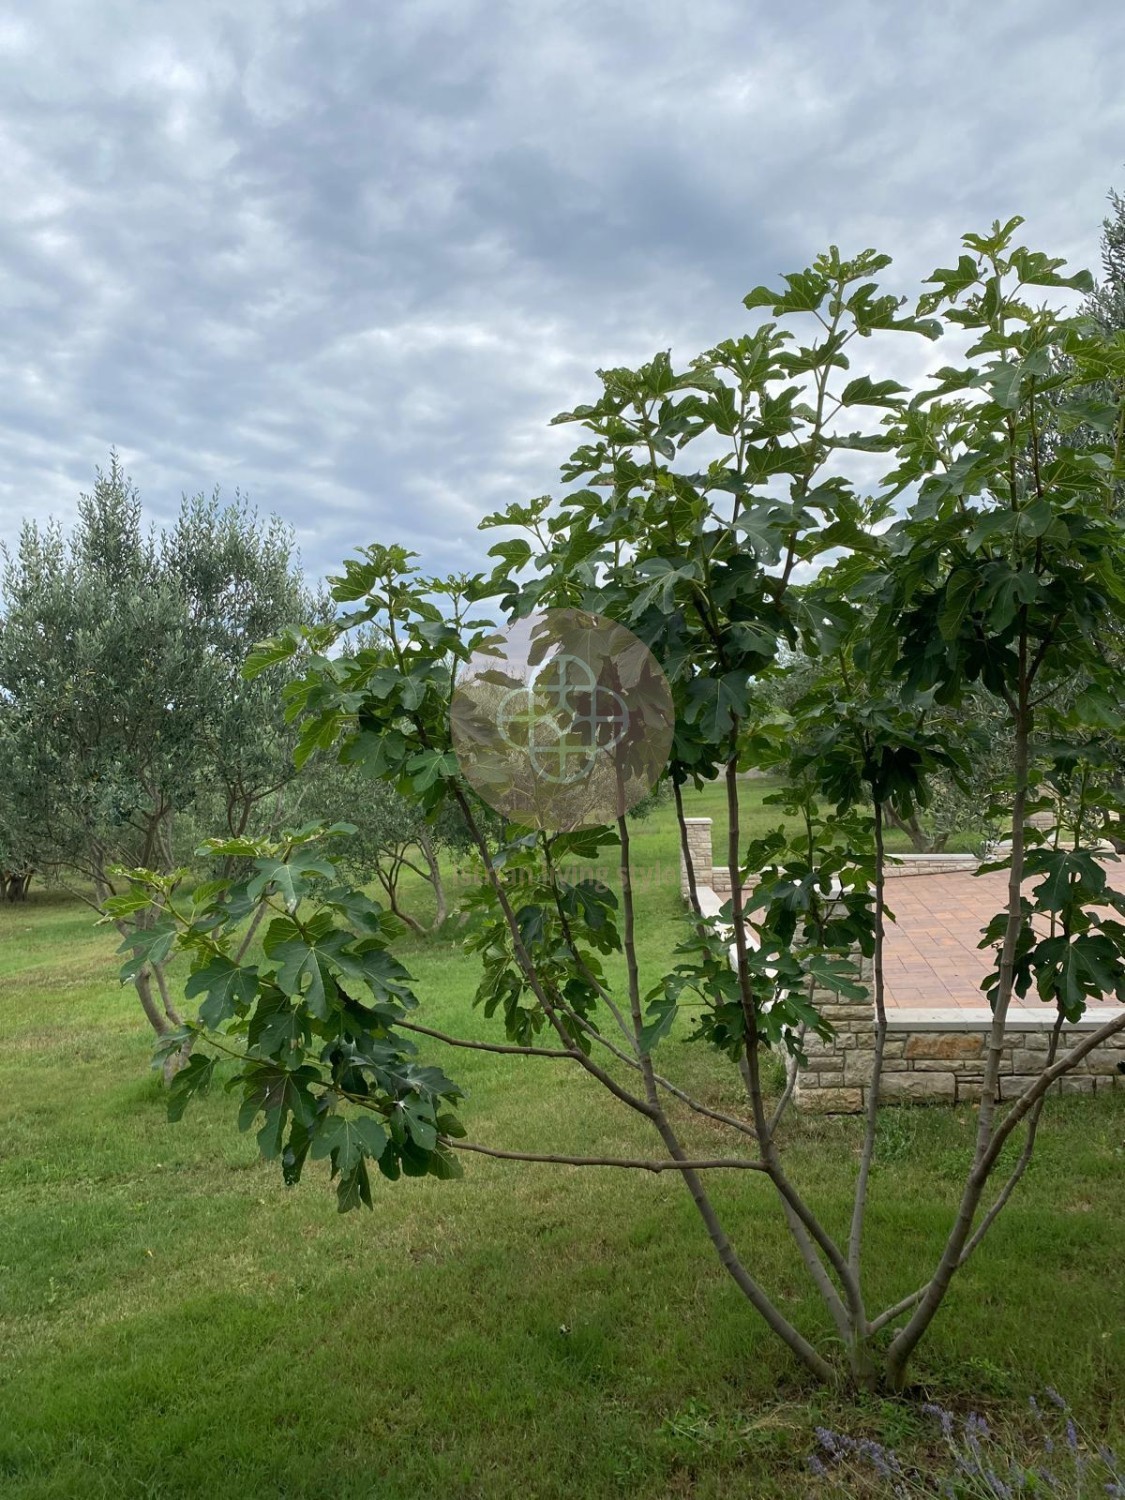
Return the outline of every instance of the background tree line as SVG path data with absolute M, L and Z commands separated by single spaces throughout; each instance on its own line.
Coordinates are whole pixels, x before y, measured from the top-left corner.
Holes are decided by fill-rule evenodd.
M 146 525 L 137 489 L 113 453 L 67 534 L 57 522 L 25 523 L 15 550 L 3 549 L 0 593 L 0 896 L 24 900 L 34 876 L 74 892 L 100 913 L 122 885 L 119 869 L 140 866 L 166 872 L 198 863 L 203 835 L 268 838 L 287 824 L 310 818 L 347 819 L 358 829 L 345 858 L 352 878 L 379 881 L 393 910 L 419 931 L 426 919 L 403 904 L 402 875 L 412 871 L 432 889 L 433 925 L 440 926 L 448 910 L 437 852 L 460 841 L 451 818 L 432 826 L 390 787 L 361 783 L 360 773 L 316 756 L 299 777 L 293 754 L 299 737 L 285 717 L 284 687 L 293 674 L 283 663 L 249 682 L 241 670 L 254 643 L 282 630 L 328 622 L 335 608 L 324 587 L 306 582 L 290 529 L 275 516 L 264 520 L 239 496 L 224 505 L 216 493 L 183 498 L 176 520 L 165 530 Z M 158 1036 L 181 1024 L 182 1000 L 167 975 L 168 955 L 155 950 L 137 964 L 132 977 L 144 1013 Z M 116 918 L 123 939 L 136 937 L 152 925 L 152 913 Z M 218 878 L 233 872 L 239 860 L 227 855 L 204 870 Z

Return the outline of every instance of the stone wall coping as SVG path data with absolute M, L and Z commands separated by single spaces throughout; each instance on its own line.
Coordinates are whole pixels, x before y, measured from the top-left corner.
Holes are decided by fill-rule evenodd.
M 993 1017 L 990 1008 L 938 1008 L 930 1007 L 910 1009 L 895 1007 L 887 1011 L 888 1032 L 935 1031 L 977 1031 L 991 1028 Z M 1041 1010 L 1012 1006 L 1005 1020 L 1005 1031 L 1043 1031 L 1054 1024 L 1054 1013 L 1044 1006 Z M 1076 1022 L 1064 1022 L 1064 1030 L 1093 1031 L 1106 1022 L 1125 1013 L 1125 1007 L 1098 1003 L 1092 1015 L 1090 1009 Z
M 948 853 L 888 852 L 885 856 L 888 862 L 917 864 L 938 863 L 951 863 L 968 866 L 976 866 L 981 862 L 979 858 L 971 853 L 953 852 Z

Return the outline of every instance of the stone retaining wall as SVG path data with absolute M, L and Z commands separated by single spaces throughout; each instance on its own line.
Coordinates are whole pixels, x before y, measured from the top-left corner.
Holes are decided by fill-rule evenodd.
M 929 1019 L 924 1012 L 889 1011 L 880 1093 L 884 1102 L 922 1101 L 961 1102 L 980 1100 L 991 1028 L 985 1015 Z M 805 1047 L 809 1065 L 799 1072 L 795 1100 L 800 1109 L 824 1113 L 855 1113 L 864 1110 L 870 1089 L 874 1055 L 875 1017 L 871 1003 L 843 1000 L 834 990 L 815 993 L 814 1004 L 836 1032 L 830 1042 L 807 1036 Z M 1042 1018 L 1024 1013 L 1011 1017 L 1005 1030 L 997 1093 L 1000 1100 L 1017 1097 L 1043 1071 L 1054 1016 L 1044 1005 Z M 1087 1093 L 1125 1086 L 1125 1032 L 1121 1032 L 1083 1059 L 1070 1074 L 1051 1085 L 1054 1093 Z M 1057 1055 L 1058 1059 L 1109 1018 L 1105 1013 L 1062 1028 Z M 870 983 L 870 960 L 863 963 L 864 983 Z

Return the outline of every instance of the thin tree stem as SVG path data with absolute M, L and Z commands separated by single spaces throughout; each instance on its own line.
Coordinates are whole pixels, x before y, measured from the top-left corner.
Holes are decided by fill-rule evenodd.
M 454 1149 L 480 1154 L 497 1159 L 579 1167 L 602 1167 L 634 1169 L 654 1173 L 696 1171 L 720 1169 L 737 1169 L 764 1172 L 765 1168 L 761 1162 L 737 1158 L 713 1158 L 696 1160 L 665 1158 L 650 1159 L 586 1156 L 518 1151 L 495 1148 L 459 1139 L 441 1137 L 443 1144 Z
M 887 1019 L 884 994 L 883 949 L 885 914 L 885 867 L 882 806 L 880 799 L 876 796 L 874 807 L 874 828 L 876 863 L 875 886 L 873 981 L 876 1028 L 873 1063 L 866 1113 L 865 1130 L 854 1200 L 849 1238 L 848 1261 L 854 1275 L 859 1276 L 863 1232 L 878 1120 L 880 1083 L 887 1030 Z
M 1017 945 L 1023 922 L 1021 891 L 1024 863 L 1025 834 L 1024 821 L 1028 793 L 1031 721 L 1027 672 L 1028 640 L 1024 610 L 1018 644 L 1019 668 L 1014 708 L 1015 729 L 1013 753 L 1014 780 L 1012 845 L 1008 892 L 1008 913 L 999 966 L 998 985 L 982 1087 L 974 1156 L 955 1219 L 937 1267 L 910 1320 L 893 1339 L 887 1355 L 888 1372 L 893 1386 L 901 1386 L 908 1359 L 935 1315 L 960 1264 L 978 1206 L 999 1148 L 993 1137 L 993 1122 L 1006 1019 L 1013 990 Z M 1005 1122 L 1004 1139 L 1012 1127 L 1013 1110 Z
M 258 906 L 240 943 L 235 955 L 234 962 L 240 964 L 250 946 L 267 909 L 264 903 Z
M 681 853 L 685 868 L 690 906 L 696 918 L 702 920 L 702 912 L 699 897 L 696 873 L 688 839 L 681 786 L 673 777 L 673 786 Z
M 858 1284 L 845 1257 L 789 1181 L 783 1170 L 777 1149 L 769 1134 L 758 1067 L 757 1011 L 749 978 L 747 943 L 743 915 L 743 891 L 740 856 L 740 823 L 736 760 L 733 753 L 726 767 L 728 822 L 728 867 L 732 891 L 731 905 L 740 992 L 745 1026 L 745 1045 L 740 1063 L 753 1109 L 755 1124 L 770 1177 L 784 1204 L 793 1214 L 786 1213 L 787 1225 L 794 1231 L 794 1219 L 799 1221 L 828 1258 L 841 1281 L 852 1317 L 853 1343 L 863 1318 L 862 1300 Z M 815 1281 L 821 1285 L 822 1268 L 806 1239 L 794 1232 L 795 1241 Z
M 492 860 L 485 840 L 469 803 L 460 787 L 454 784 L 452 790 L 484 865 L 489 880 L 506 922 L 517 962 L 528 984 L 565 1048 L 571 1046 L 571 1041 L 541 981 L 521 936 L 516 916 Z M 606 1087 L 608 1091 L 639 1113 L 651 1118 L 653 1111 L 649 1103 L 623 1087 L 593 1060 L 575 1048 L 575 1061 Z
M 399 1019 L 394 1022 L 396 1028 L 418 1033 L 454 1047 L 508 1055 L 543 1057 L 559 1060 L 573 1060 L 577 1049 L 571 1048 L 567 1050 L 493 1043 L 456 1037 L 416 1022 Z

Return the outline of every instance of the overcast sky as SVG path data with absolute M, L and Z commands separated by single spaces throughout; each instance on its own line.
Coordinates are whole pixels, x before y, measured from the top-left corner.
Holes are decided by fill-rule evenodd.
M 475 532 L 481 514 L 549 489 L 576 430 L 547 428 L 551 415 L 592 395 L 597 365 L 635 363 L 668 346 L 682 360 L 749 324 L 740 299 L 755 284 L 804 266 L 829 243 L 891 252 L 902 291 L 957 255 L 960 233 L 1021 212 L 1026 242 L 1095 270 L 1107 189 L 1125 186 L 1125 37 L 1117 0 L 930 0 L 770 5 L 737 0 L 368 0 L 68 0 L 17 0 L 0 23 L 0 144 L 3 328 L 0 344 L 0 539 L 13 540 L 25 515 L 72 516 L 75 499 L 116 444 L 153 518 L 168 519 L 184 491 L 238 489 L 294 525 L 308 572 L 320 575 L 365 541 L 406 542 L 436 571 L 477 565 L 492 538 Z

